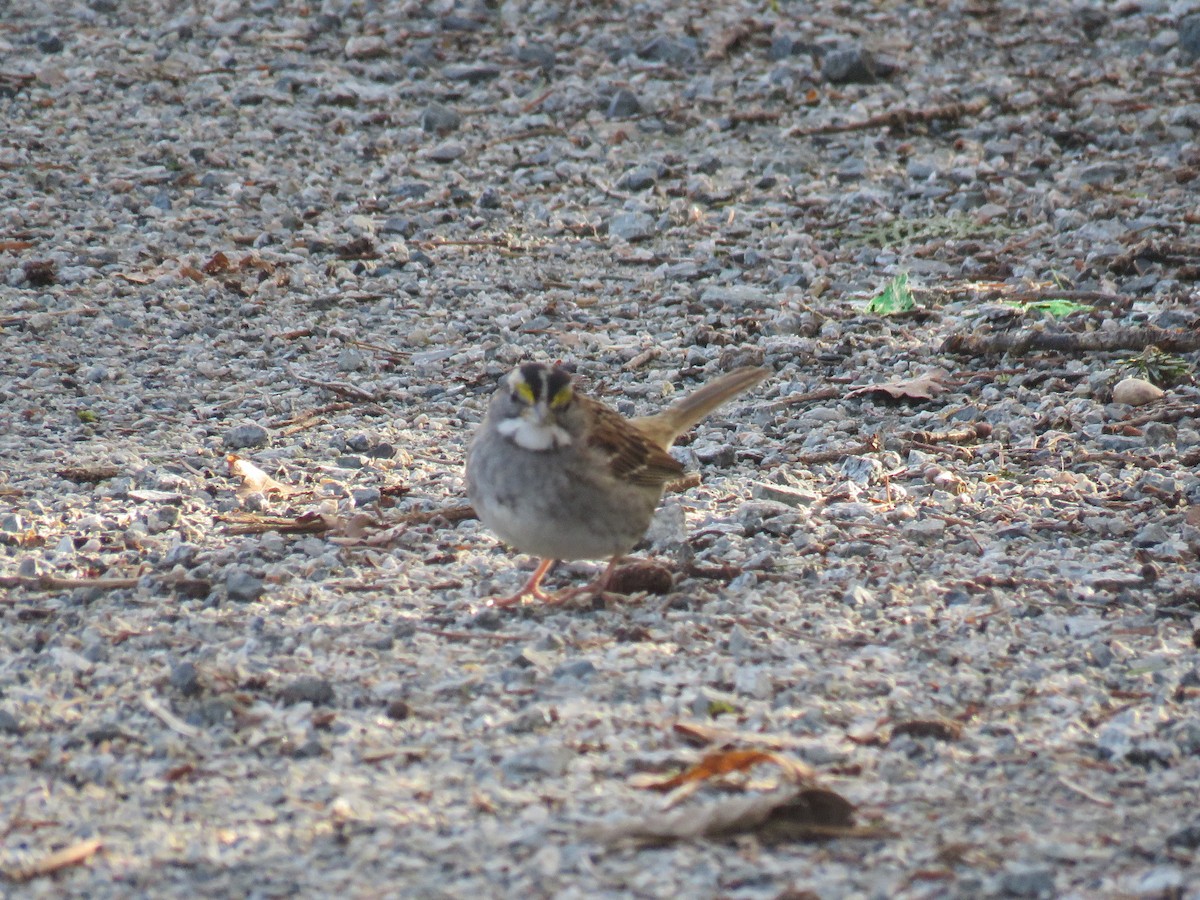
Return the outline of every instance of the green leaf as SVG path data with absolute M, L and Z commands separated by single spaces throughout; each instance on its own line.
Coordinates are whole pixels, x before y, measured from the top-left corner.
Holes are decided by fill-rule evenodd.
M 1065 317 L 1073 313 L 1090 311 L 1094 309 L 1093 305 L 1082 304 L 1060 298 L 1032 302 L 1004 301 L 1008 305 L 1022 309 L 1044 312 L 1055 318 Z
M 86 409 L 80 409 L 76 411 L 77 418 L 80 422 L 88 424 L 94 423 L 98 421 L 98 416 L 93 411 Z
M 879 315 L 893 315 L 914 309 L 916 305 L 915 299 L 909 286 L 908 275 L 905 271 L 893 278 L 882 291 L 870 300 L 867 308 L 868 312 Z

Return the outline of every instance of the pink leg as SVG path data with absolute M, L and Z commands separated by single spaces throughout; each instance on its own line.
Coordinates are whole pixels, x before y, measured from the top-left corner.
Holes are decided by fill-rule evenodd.
M 593 597 L 598 597 L 605 593 L 618 563 L 623 557 L 619 555 L 611 558 L 602 574 L 595 580 L 581 587 L 562 590 L 546 598 L 546 603 L 560 604 L 579 596 L 589 594 Z
M 537 568 L 524 585 L 514 594 L 509 596 L 489 599 L 485 605 L 495 607 L 505 607 L 519 605 L 525 597 L 529 596 L 545 602 L 552 602 L 552 596 L 540 588 L 541 581 L 549 569 L 557 561 L 552 559 L 542 559 Z

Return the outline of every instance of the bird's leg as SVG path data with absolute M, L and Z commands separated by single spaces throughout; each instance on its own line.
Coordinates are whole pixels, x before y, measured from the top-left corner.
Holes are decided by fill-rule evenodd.
M 546 602 L 556 604 L 560 604 L 582 595 L 590 595 L 594 597 L 601 597 L 607 590 L 613 574 L 624 555 L 617 555 L 610 559 L 605 569 L 601 575 L 584 586 L 560 591 L 550 596 Z
M 528 580 L 515 594 L 505 597 L 493 598 L 487 601 L 486 605 L 494 607 L 506 607 L 520 604 L 525 597 L 529 596 L 545 602 L 553 602 L 553 595 L 547 593 L 540 586 L 542 579 L 556 560 L 552 559 L 541 559 L 537 568 Z

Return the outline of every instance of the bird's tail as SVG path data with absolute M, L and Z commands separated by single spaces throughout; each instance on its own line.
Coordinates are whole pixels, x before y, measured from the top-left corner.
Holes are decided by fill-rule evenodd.
M 669 448 L 678 436 L 693 426 L 721 405 L 765 379 L 772 372 L 768 369 L 759 367 L 744 367 L 720 376 L 656 415 L 632 419 L 632 423 L 664 449 Z

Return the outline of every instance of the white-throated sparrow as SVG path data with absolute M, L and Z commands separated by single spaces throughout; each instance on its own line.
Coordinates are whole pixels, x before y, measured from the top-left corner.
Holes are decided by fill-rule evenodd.
M 542 559 L 534 574 L 516 594 L 491 601 L 496 606 L 518 604 L 526 595 L 555 603 L 581 592 L 577 590 L 551 595 L 540 589 L 542 578 L 556 560 L 609 559 L 605 572 L 583 591 L 603 592 L 617 563 L 645 534 L 666 483 L 680 476 L 684 467 L 666 451 L 678 436 L 723 403 L 760 382 L 770 373 L 768 369 L 747 367 L 723 375 L 656 415 L 627 420 L 608 406 L 575 392 L 570 372 L 542 363 L 525 363 L 503 379 L 469 448 L 466 471 L 467 491 L 479 519 L 508 545 Z

